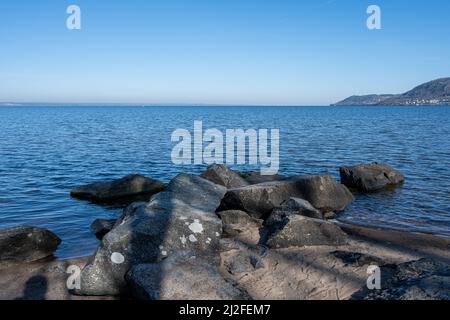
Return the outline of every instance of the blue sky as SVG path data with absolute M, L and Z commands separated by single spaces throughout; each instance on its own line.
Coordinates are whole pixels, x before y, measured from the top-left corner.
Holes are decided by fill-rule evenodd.
M 446 0 L 412 1 L 402 0 L 308 0 L 304 1 L 296 0 L 96 0 L 13 0 L 0 2 L 0 102 L 149 103 L 311 105 L 329 104 L 353 94 L 404 92 L 423 82 L 450 75 L 450 2 Z M 366 10 L 369 4 L 378 4 L 382 10 L 382 30 L 367 30 L 366 25 Z M 71 4 L 79 5 L 82 12 L 82 30 L 68 30 L 66 26 L 66 8 Z

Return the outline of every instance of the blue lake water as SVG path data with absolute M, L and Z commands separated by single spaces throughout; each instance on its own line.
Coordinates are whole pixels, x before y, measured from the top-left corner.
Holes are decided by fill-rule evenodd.
M 89 230 L 90 223 L 97 218 L 113 218 L 121 214 L 121 209 L 99 206 L 69 198 L 69 191 L 75 186 L 99 180 L 118 178 L 131 173 L 141 173 L 167 182 L 181 172 L 199 173 L 205 166 L 174 166 L 171 161 L 171 151 L 174 145 L 169 138 L 176 128 L 186 128 L 192 132 L 194 120 L 202 120 L 204 127 L 221 129 L 280 128 L 280 173 L 287 175 L 312 174 L 330 174 L 337 178 L 339 166 L 373 161 L 386 162 L 405 173 L 406 183 L 396 190 L 367 195 L 358 195 L 354 203 L 338 219 L 365 225 L 450 236 L 450 108 L 446 107 L 0 107 L 0 227 L 27 225 L 47 227 L 64 240 L 55 255 L 65 258 L 93 254 L 98 242 Z M 238 169 L 253 169 L 248 167 L 234 167 Z

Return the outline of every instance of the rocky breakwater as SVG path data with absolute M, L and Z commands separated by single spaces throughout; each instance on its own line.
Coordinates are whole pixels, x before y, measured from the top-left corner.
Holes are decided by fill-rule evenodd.
M 292 223 L 264 225 L 260 218 L 269 213 L 277 206 L 294 196 L 303 196 L 314 202 L 321 210 L 306 204 L 305 214 L 313 212 L 323 217 L 322 213 L 343 209 L 354 199 L 349 191 L 330 177 L 297 177 L 287 180 L 251 185 L 234 172 L 223 166 L 213 166 L 200 176 L 181 174 L 171 181 L 165 190 L 153 196 L 148 203 L 134 203 L 125 209 L 123 215 L 104 237 L 92 260 L 81 272 L 81 288 L 75 293 L 86 295 L 115 295 L 130 293 L 137 297 L 155 298 L 155 278 L 160 280 L 160 298 L 177 297 L 181 296 L 167 291 L 166 281 L 172 281 L 174 266 L 189 265 L 192 270 L 189 274 L 204 273 L 210 274 L 212 283 L 214 277 L 211 272 L 221 265 L 220 254 L 222 250 L 220 245 L 223 229 L 228 237 L 237 237 L 240 233 L 252 228 L 259 233 L 276 228 L 278 234 L 290 230 Z M 345 243 L 345 235 L 337 226 L 322 220 L 302 216 L 306 223 L 294 222 L 294 228 L 290 233 L 314 234 L 313 238 L 322 240 L 310 241 L 284 240 L 284 247 L 321 244 L 328 243 L 327 239 L 336 244 Z M 249 211 L 249 206 L 235 206 L 227 201 L 227 194 L 248 188 L 255 204 Z M 185 298 L 200 299 L 205 297 L 203 290 L 196 293 L 190 292 Z M 260 241 L 266 241 L 270 244 L 276 240 L 258 239 L 256 245 L 265 245 Z M 153 270 L 167 270 L 164 274 L 153 274 Z M 300 210 L 293 211 L 291 215 L 300 217 Z M 264 199 L 266 193 L 271 195 L 269 203 Z M 227 189 L 236 185 L 244 185 L 237 189 Z M 204 270 L 205 263 L 213 269 Z M 246 293 L 230 295 L 244 297 Z M 329 234 L 334 226 L 335 234 Z M 219 297 L 223 292 L 210 297 Z M 252 193 L 254 189 L 263 191 Z M 344 239 L 336 240 L 339 235 Z M 197 279 L 193 276 L 185 279 Z M 226 208 L 231 210 L 220 210 Z

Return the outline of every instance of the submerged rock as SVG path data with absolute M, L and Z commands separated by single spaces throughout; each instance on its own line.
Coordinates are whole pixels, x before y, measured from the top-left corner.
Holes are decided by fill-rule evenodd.
M 327 221 L 296 215 L 288 215 L 280 220 L 268 225 L 268 231 L 265 243 L 271 248 L 286 248 L 296 246 L 305 246 L 328 245 L 337 246 L 347 244 L 348 235 L 337 225 Z
M 450 271 L 448 264 L 428 259 L 420 259 L 420 260 L 408 262 L 396 265 L 387 265 L 381 267 L 381 290 L 370 290 L 365 287 L 351 297 L 355 300 L 450 300 Z
M 288 178 L 286 176 L 278 175 L 279 174 L 271 175 L 263 175 L 258 171 L 256 172 L 244 172 L 240 173 L 240 176 L 244 178 L 250 185 L 268 182 L 284 180 Z
M 156 263 L 178 251 L 187 250 L 194 252 L 198 256 L 213 263 L 218 263 L 218 256 L 219 242 L 222 230 L 222 224 L 215 211 L 227 189 L 195 175 L 181 174 L 171 181 L 166 190 L 154 196 L 149 203 L 132 205 L 127 208 L 124 216 L 120 218 L 112 230 L 105 235 L 91 263 L 84 268 L 81 274 L 81 289 L 75 293 L 87 295 L 117 295 L 124 291 L 125 287 L 124 275 L 134 265 L 146 263 Z
M 224 186 L 229 189 L 242 187 L 250 184 L 245 180 L 237 173 L 230 169 L 226 166 L 222 164 L 216 164 L 211 166 L 204 172 L 200 176 L 203 178 L 220 185 Z
M 150 196 L 159 192 L 165 188 L 165 185 L 159 181 L 140 175 L 130 175 L 117 180 L 93 183 L 75 188 L 71 192 L 71 196 L 80 199 L 98 202 L 105 202 L 118 201 L 128 199 L 132 200 L 141 196 Z
M 301 176 L 279 181 L 268 182 L 235 189 L 229 190 L 224 197 L 218 210 L 222 211 L 229 210 L 242 210 L 257 218 L 266 217 L 276 207 L 280 206 L 283 202 L 293 197 L 301 198 L 306 200 L 314 207 L 323 212 L 340 211 L 346 208 L 353 200 L 353 196 L 345 186 L 338 183 L 330 176 Z
M 102 239 L 114 226 L 117 220 L 115 219 L 108 219 L 110 220 L 104 219 L 96 219 L 91 225 L 90 227 L 91 231 L 95 234 L 98 239 Z
M 17 263 L 36 261 L 52 255 L 61 242 L 60 238 L 50 231 L 46 229 L 33 227 L 17 227 L 13 228 L 0 229 L 0 267 L 8 266 Z
M 135 298 L 145 300 L 239 300 L 248 299 L 246 293 L 240 290 L 222 278 L 217 268 L 191 252 L 180 252 L 159 263 L 153 264 L 142 264 L 134 266 L 126 275 L 126 280 L 129 285 L 132 294 Z
M 379 190 L 389 186 L 394 186 L 404 182 L 404 176 L 399 172 L 390 167 L 389 165 L 376 163 L 370 164 L 362 164 L 349 167 L 341 167 L 340 172 L 341 182 L 348 187 L 356 189 L 363 192 L 371 192 Z

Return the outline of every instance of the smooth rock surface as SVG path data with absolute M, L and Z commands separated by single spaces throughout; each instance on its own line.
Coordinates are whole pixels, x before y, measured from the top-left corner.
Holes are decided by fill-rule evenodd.
M 118 221 L 114 227 L 103 239 L 92 262 L 83 269 L 81 276 L 81 290 L 75 291 L 79 294 L 92 295 L 116 295 L 122 293 L 126 288 L 124 277 L 125 273 L 134 265 L 146 263 L 156 263 L 178 251 L 189 250 L 209 261 L 213 264 L 218 262 L 218 253 L 219 241 L 222 231 L 222 224 L 215 211 L 227 189 L 195 175 L 181 174 L 172 180 L 166 190 L 154 196 L 149 203 L 132 205 L 125 210 L 125 215 Z
M 393 186 L 398 185 L 404 182 L 404 175 L 395 170 L 387 164 L 371 163 L 373 164 L 363 164 L 347 167 L 341 167 L 340 170 L 341 183 L 350 188 L 353 188 L 363 192 L 371 192 L 379 190 L 389 186 Z
M 351 193 L 345 186 L 338 183 L 330 176 L 300 176 L 280 181 L 276 181 L 258 184 L 236 189 L 228 190 L 219 207 L 218 211 L 233 210 L 241 210 L 246 212 L 256 218 L 261 218 L 267 216 L 274 208 L 279 206 L 285 201 L 292 197 L 302 198 L 306 200 L 313 206 L 322 212 L 336 211 L 340 211 L 344 209 L 353 201 L 353 197 Z
M 205 172 L 201 173 L 201 177 L 217 184 L 224 186 L 229 189 L 237 188 L 249 185 L 249 183 L 245 180 L 237 173 L 230 169 L 226 166 L 222 164 L 216 164 L 209 167 Z
M 17 263 L 30 262 L 45 258 L 53 254 L 61 242 L 60 238 L 50 231 L 46 229 L 33 227 L 17 227 L 11 228 L 0 229 L 0 267 L 6 267 Z
M 341 228 L 335 224 L 327 221 L 296 215 L 288 215 L 281 220 L 268 226 L 268 233 L 265 243 L 271 248 L 286 248 L 296 246 L 306 246 L 329 245 L 337 246 L 346 244 L 348 237 L 345 232 L 343 232 Z
M 97 202 L 106 202 L 120 200 L 137 197 L 144 195 L 152 195 L 162 191 L 165 187 L 165 185 L 159 181 L 140 175 L 130 175 L 117 180 L 100 182 L 90 184 L 78 187 L 71 191 L 71 196 L 77 198 Z
M 193 252 L 180 252 L 156 264 L 142 264 L 134 266 L 126 275 L 126 279 L 132 294 L 135 298 L 143 300 L 236 300 L 249 299 L 246 294 L 222 278 L 217 267 L 198 257 Z

